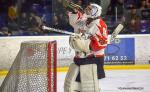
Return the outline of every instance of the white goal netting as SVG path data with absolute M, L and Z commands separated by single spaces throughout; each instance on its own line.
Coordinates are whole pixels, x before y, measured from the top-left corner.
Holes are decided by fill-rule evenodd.
M 9 72 L 3 82 L 0 88 L 0 92 L 56 92 L 56 81 L 57 77 L 56 64 L 56 56 L 57 52 L 56 41 L 51 42 L 45 41 L 26 41 L 21 44 L 21 47 L 19 52 L 16 58 L 11 67 Z

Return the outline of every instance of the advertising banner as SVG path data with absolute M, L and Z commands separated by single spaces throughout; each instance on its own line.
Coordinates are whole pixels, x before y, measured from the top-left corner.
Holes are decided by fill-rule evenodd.
M 135 60 L 135 43 L 134 38 L 122 38 L 118 39 L 114 39 L 116 40 L 111 44 L 108 44 L 107 48 L 105 50 L 105 64 L 134 64 Z

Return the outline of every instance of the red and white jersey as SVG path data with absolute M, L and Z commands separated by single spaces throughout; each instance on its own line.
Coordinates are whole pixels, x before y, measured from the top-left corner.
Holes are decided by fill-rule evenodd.
M 108 43 L 108 33 L 107 26 L 103 20 L 101 19 L 96 19 L 98 20 L 94 20 L 93 22 L 86 26 L 87 33 L 92 35 L 90 39 L 91 40 L 90 43 L 90 47 L 92 51 L 92 55 L 93 54 L 97 57 L 104 56 L 104 50 L 106 47 Z
M 87 15 L 85 14 L 83 14 L 79 12 L 76 14 L 69 13 L 68 16 L 69 14 L 69 21 L 70 25 L 74 28 L 74 32 L 77 33 L 79 33 L 80 30 L 86 30 L 86 33 L 93 35 L 92 36 L 90 39 L 90 47 L 92 51 L 92 52 L 88 55 L 93 54 L 97 57 L 103 56 L 104 54 L 104 50 L 106 47 L 108 43 L 108 33 L 107 26 L 103 20 L 101 19 L 99 19 L 95 20 L 88 25 L 86 25 Z
M 87 20 L 86 14 L 82 14 L 82 13 L 78 11 L 76 14 L 74 14 L 70 12 L 68 13 L 69 19 L 69 24 L 74 28 L 74 32 L 77 33 L 79 33 L 79 30 L 84 28 L 82 27 L 85 27 L 86 23 L 86 18 Z

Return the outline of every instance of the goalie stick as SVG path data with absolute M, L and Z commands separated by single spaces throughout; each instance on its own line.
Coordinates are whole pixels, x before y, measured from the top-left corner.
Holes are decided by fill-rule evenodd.
M 68 35 L 72 35 L 76 33 L 66 31 L 64 30 L 57 29 L 45 26 L 42 26 L 43 31 L 44 30 L 47 30 L 55 32 L 63 33 Z
M 110 43 L 114 41 L 118 34 L 120 33 L 124 26 L 121 24 L 119 24 L 115 29 L 111 35 L 110 42 Z M 43 31 L 44 30 L 47 30 L 55 32 L 64 33 L 64 34 L 73 35 L 77 33 L 70 32 L 63 30 L 53 28 L 45 26 L 42 26 Z

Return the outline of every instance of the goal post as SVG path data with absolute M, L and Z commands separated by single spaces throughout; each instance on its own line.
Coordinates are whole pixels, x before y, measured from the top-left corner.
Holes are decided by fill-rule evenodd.
M 56 41 L 52 42 L 49 42 L 48 45 L 48 69 L 47 74 L 48 78 L 50 78 L 48 81 L 48 92 L 56 92 L 57 88 L 57 61 L 56 63 L 57 59 L 57 48 Z
M 26 42 L 22 42 L 21 45 L 19 52 L 11 67 L 2 84 L 0 88 L 0 92 L 56 92 L 57 82 L 57 45 L 56 41 L 24 41 Z

